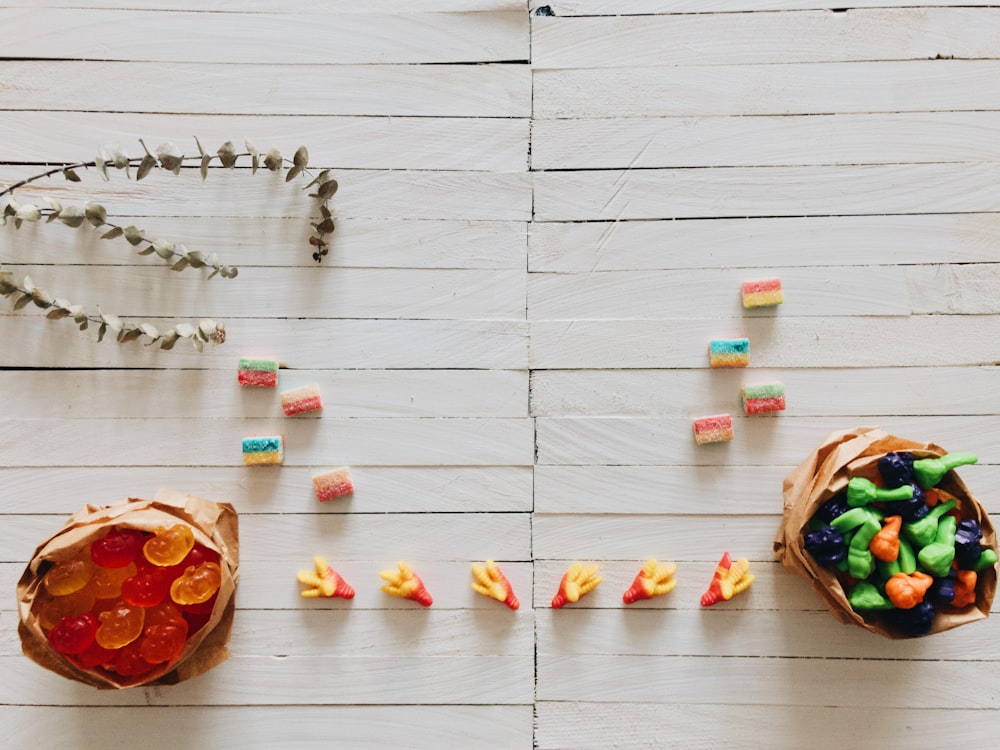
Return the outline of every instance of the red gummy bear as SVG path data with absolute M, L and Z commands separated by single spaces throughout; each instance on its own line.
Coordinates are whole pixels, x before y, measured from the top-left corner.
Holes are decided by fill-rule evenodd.
M 117 650 L 114 661 L 107 666 L 122 677 L 136 677 L 146 674 L 156 666 L 142 658 L 141 651 L 143 641 L 141 639 L 132 642 Z
M 141 657 L 146 661 L 153 664 L 175 661 L 185 649 L 188 627 L 187 622 L 182 619 L 178 622 L 172 622 L 151 626 L 146 628 L 140 651 Z
M 151 607 L 157 605 L 165 599 L 170 590 L 171 584 L 171 577 L 165 569 L 150 566 L 140 570 L 132 577 L 125 580 L 121 587 L 121 597 L 130 604 L 143 607 Z
M 75 660 L 82 668 L 91 669 L 111 663 L 115 658 L 117 654 L 117 650 L 106 649 L 102 647 L 95 641 L 85 650 L 76 656 Z
M 64 616 L 48 634 L 48 639 L 53 648 L 58 652 L 65 655 L 72 655 L 79 654 L 86 650 L 94 641 L 98 626 L 97 619 L 89 612 L 76 617 Z
M 93 542 L 90 551 L 91 558 L 98 565 L 105 568 L 123 568 L 135 560 L 138 555 L 145 538 L 143 533 L 136 530 L 115 528 L 106 536 Z

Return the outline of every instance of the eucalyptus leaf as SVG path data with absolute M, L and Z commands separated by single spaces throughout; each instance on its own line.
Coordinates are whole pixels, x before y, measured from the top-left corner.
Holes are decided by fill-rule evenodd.
M 285 182 L 289 182 L 296 177 L 302 172 L 302 167 L 296 166 L 291 167 L 285 177 Z
M 200 174 L 203 181 L 207 178 L 208 174 L 208 168 L 212 157 L 208 154 L 203 154 L 201 158 L 200 167 Z
M 126 343 L 138 339 L 143 333 L 137 328 L 131 328 L 129 329 L 124 329 L 118 333 L 117 340 L 121 343 Z
M 332 233 L 335 229 L 335 224 L 332 218 L 326 217 L 323 221 L 316 225 L 316 230 L 321 234 L 327 234 Z
M 133 225 L 130 225 L 123 230 L 125 238 L 131 245 L 135 246 L 144 241 L 145 239 L 144 232 Z
M 305 146 L 300 146 L 296 151 L 293 157 L 293 165 L 303 170 L 308 164 L 309 157 L 308 155 L 308 151 Z
M 59 220 L 66 225 L 75 228 L 82 225 L 86 218 L 86 214 L 82 208 L 74 205 L 70 205 L 63 208 L 59 213 Z
M 141 332 L 149 337 L 154 340 L 159 337 L 159 333 L 158 329 L 154 326 L 148 323 L 141 323 L 138 328 Z
M 272 171 L 277 171 L 281 169 L 283 162 L 280 151 L 276 148 L 271 148 L 265 156 L 263 163 L 266 168 Z
M 102 323 L 99 327 L 98 332 L 98 343 L 102 342 L 106 334 L 108 329 L 108 325 L 106 323 Z
M 320 198 L 327 200 L 333 196 L 337 191 L 339 187 L 337 180 L 333 179 L 321 184 L 317 191 Z
M 195 336 L 196 330 L 192 325 L 185 323 L 180 323 L 175 326 L 175 330 L 178 335 L 182 337 L 189 338 Z
M 231 141 L 227 141 L 218 149 L 218 155 L 223 166 L 224 167 L 230 169 L 235 166 L 238 156 L 234 145 Z
M 169 259 L 174 255 L 175 247 L 174 243 L 166 240 L 158 239 L 152 242 L 152 247 L 155 253 L 160 257 L 164 259 Z
M 104 224 L 107 217 L 107 212 L 105 208 L 99 204 L 95 203 L 88 203 L 85 208 L 85 215 L 87 219 L 94 227 L 98 227 Z
M 33 204 L 22 204 L 17 208 L 15 216 L 17 220 L 32 222 L 37 222 L 41 217 L 41 211 L 39 207 Z
M 155 157 L 147 153 L 142 159 L 138 168 L 137 173 L 136 180 L 139 181 L 146 177 L 153 167 L 156 166 L 157 161 Z
M 152 245 L 149 245 L 142 249 L 137 251 L 137 254 L 141 256 L 147 256 L 153 253 L 154 249 Z
M 181 271 L 188 267 L 189 263 L 187 259 L 182 257 L 171 266 L 171 270 L 176 271 Z
M 159 342 L 160 348 L 164 350 L 172 350 L 178 339 L 178 334 L 174 331 L 169 331 L 159 338 Z
M 55 320 L 65 318 L 70 316 L 70 313 L 66 310 L 62 308 L 58 307 L 52 307 L 46 315 L 46 318 Z
M 23 294 L 15 303 L 13 307 L 14 311 L 20 310 L 27 306 L 32 300 L 32 296 L 29 294 Z
M 79 182 L 82 180 L 79 176 L 74 170 L 70 168 L 65 168 L 62 173 L 64 177 L 67 181 L 74 182 Z
M 204 157 L 206 153 L 201 143 L 197 136 L 193 136 L 200 155 Z
M 168 142 L 157 147 L 156 154 L 162 167 L 178 175 L 182 164 L 183 155 L 175 144 Z
M 315 185 L 326 181 L 329 176 L 330 170 L 328 169 L 323 169 L 319 174 L 314 177 L 312 181 L 305 186 L 305 190 Z
M 125 231 L 120 227 L 115 226 L 108 231 L 101 235 L 100 239 L 114 239 L 123 235 Z
M 106 162 L 101 155 L 95 156 L 95 165 L 103 178 L 107 181 L 109 179 Z

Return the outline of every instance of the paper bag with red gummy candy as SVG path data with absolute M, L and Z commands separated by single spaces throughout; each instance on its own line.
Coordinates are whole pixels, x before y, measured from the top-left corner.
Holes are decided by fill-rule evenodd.
M 76 512 L 59 531 L 38 546 L 18 583 L 19 633 L 24 654 L 43 667 L 68 678 L 101 688 L 120 688 L 141 685 L 160 685 L 173 684 L 197 676 L 228 658 L 227 648 L 234 612 L 234 594 L 238 579 L 238 536 L 237 513 L 231 505 L 207 500 L 171 490 L 159 490 L 152 500 L 131 498 L 125 503 L 103 507 L 88 505 Z M 152 532 L 159 527 L 169 528 L 177 524 L 189 526 L 197 543 L 217 554 L 222 576 L 219 588 L 207 622 L 187 639 L 179 658 L 159 665 L 146 673 L 133 677 L 124 677 L 104 667 L 85 669 L 58 652 L 52 647 L 40 622 L 38 607 L 32 605 L 46 597 L 42 579 L 54 563 L 74 558 L 89 543 L 104 536 L 113 527 Z
M 877 611 L 855 612 L 849 603 L 842 579 L 845 574 L 819 564 L 804 550 L 804 535 L 808 533 L 810 520 L 821 505 L 846 487 L 849 479 L 858 475 L 874 481 L 878 478 L 877 460 L 887 453 L 905 451 L 919 458 L 943 456 L 947 452 L 936 444 L 914 442 L 891 435 L 880 429 L 863 427 L 832 434 L 794 470 L 785 478 L 783 486 L 784 504 L 783 519 L 774 542 L 774 553 L 783 565 L 810 582 L 835 617 L 843 623 L 854 623 L 868 630 L 890 638 L 906 638 L 905 634 L 893 627 L 888 614 Z M 979 572 L 975 603 L 962 608 L 948 606 L 938 607 L 930 633 L 941 632 L 988 616 L 997 584 L 996 565 Z M 954 471 L 949 471 L 938 486 L 958 500 L 957 513 L 962 518 L 973 518 L 979 523 L 983 533 L 982 544 L 996 549 L 996 535 L 989 517 Z

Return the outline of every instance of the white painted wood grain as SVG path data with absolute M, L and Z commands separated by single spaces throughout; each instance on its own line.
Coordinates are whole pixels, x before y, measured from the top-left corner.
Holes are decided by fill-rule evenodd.
M 6 736 L 17 746 L 31 745 L 41 748 L 77 747 L 132 748 L 133 736 L 108 733 L 108 727 L 125 725 L 135 730 L 149 750 L 172 750 L 179 742 L 191 747 L 225 746 L 238 727 L 241 747 L 247 750 L 267 750 L 287 744 L 305 750 L 334 747 L 405 746 L 417 736 L 432 746 L 460 745 L 471 750 L 521 750 L 532 745 L 533 712 L 530 705 L 395 706 L 391 710 L 392 721 L 386 721 L 387 709 L 382 706 L 123 706 L 0 706 L 0 720 L 4 722 Z M 46 726 L 45 743 L 39 741 L 38 726 Z
M 6 420 L 0 427 L 0 464 L 7 466 L 123 466 L 134 465 L 237 466 L 242 464 L 241 441 L 244 437 L 281 434 L 285 439 L 285 464 L 292 466 L 340 465 L 531 465 L 533 456 L 533 432 L 530 418 L 481 419 L 473 418 L 250 419 L 241 417 L 148 420 L 137 413 L 132 418 L 71 421 L 52 419 Z M 261 466 L 246 470 L 280 470 L 275 467 Z
M 283 176 L 271 173 L 252 175 L 250 169 L 226 170 L 218 168 L 203 182 L 196 169 L 185 169 L 178 175 L 155 174 L 137 183 L 118 173 L 107 183 L 90 173 L 87 180 L 72 184 L 61 180 L 33 183 L 17 190 L 18 199 L 43 201 L 48 195 L 65 203 L 97 201 L 107 208 L 111 222 L 119 212 L 162 217 L 204 216 L 281 217 L 307 217 L 320 214 L 303 190 L 309 180 L 302 177 L 298 186 L 285 184 Z M 494 173 L 462 172 L 337 170 L 334 175 L 342 186 L 330 203 L 337 216 L 363 218 L 483 220 L 506 220 L 527 221 L 531 216 L 531 182 L 528 173 Z M 37 167 L 0 168 L 0 184 L 10 184 L 38 173 Z
M 850 164 L 890 164 L 894 163 L 996 160 L 1000 152 L 993 135 L 1000 126 L 1000 112 L 969 111 L 789 116 L 729 117 L 655 117 L 533 120 L 531 162 L 534 169 L 569 169 Z
M 743 658 L 717 657 L 704 658 L 621 656 L 538 656 L 538 700 L 572 701 L 586 695 L 589 701 L 622 703 L 643 702 L 690 704 L 720 703 L 724 704 L 806 706 L 879 706 L 916 709 L 925 708 L 996 709 L 1000 704 L 996 697 L 996 663 L 990 661 L 970 662 L 891 660 Z M 945 683 L 951 686 L 946 692 L 939 687 Z
M 565 221 L 772 216 L 841 215 L 900 213 L 943 213 L 997 211 L 1000 207 L 994 179 L 995 168 L 989 163 L 964 165 L 944 164 L 805 167 L 710 168 L 621 171 L 615 170 L 558 172 L 542 172 L 535 174 L 535 221 Z
M 486 64 L 480 65 L 372 65 L 338 66 L 286 64 L 277 69 L 259 64 L 209 66 L 197 63 L 62 61 L 7 61 L 4 74 L 13 84 L 0 90 L 0 110 L 24 110 L 28 101 L 32 110 L 75 110 L 113 112 L 121 111 L 193 114 L 301 114 L 306 107 L 310 115 L 524 117 L 531 112 L 531 78 L 527 65 Z M 80 87 L 79 80 L 114 81 L 114 86 Z M 261 81 L 271 84 L 264 91 Z
M 361 368 L 420 369 L 431 368 L 514 369 L 527 367 L 527 325 L 522 321 L 446 321 L 290 320 L 234 319 L 227 321 L 227 343 L 200 353 L 183 344 L 168 352 L 141 344 L 126 346 L 107 340 L 97 344 L 96 333 L 82 334 L 70 323 L 46 320 L 42 315 L 26 316 L 0 315 L 0 340 L 21 342 L 17 346 L 0 347 L 0 366 L 31 367 L 138 368 L 219 368 L 231 371 L 240 357 L 263 357 L 281 360 L 298 369 L 339 368 L 348 365 Z
M 699 446 L 693 441 L 691 419 L 703 415 L 692 405 L 687 416 L 648 418 L 537 418 L 537 460 L 538 464 L 609 465 L 797 465 L 832 432 L 862 425 L 882 426 L 889 433 L 920 442 L 934 442 L 950 450 L 976 452 L 984 463 L 995 463 L 995 457 L 1000 456 L 1000 427 L 993 416 L 961 416 L 881 417 L 874 419 L 815 417 L 733 415 L 734 440 L 730 442 Z M 682 497 L 665 502 L 665 513 L 669 502 L 684 502 Z
M 401 654 L 364 657 L 300 657 L 293 655 L 281 658 L 236 655 L 202 676 L 181 686 L 121 691 L 98 691 L 45 671 L 22 656 L 0 659 L 0 665 L 10 680 L 0 686 L 0 704 L 115 706 L 172 705 L 232 706 L 273 705 L 276 696 L 291 705 L 389 705 L 410 704 L 523 705 L 533 702 L 533 656 L 500 656 L 410 657 Z
M 761 273 L 743 269 L 676 271 L 597 271 L 585 274 L 530 274 L 528 282 L 528 314 L 532 319 L 683 318 L 693 310 L 710 310 L 720 319 L 753 315 L 782 315 L 835 317 L 843 315 L 990 314 L 1000 311 L 996 291 L 1000 286 L 1000 271 L 995 263 L 976 265 L 873 266 L 788 268 L 768 266 L 767 277 L 781 277 L 787 300 L 779 307 L 746 312 L 740 300 L 741 282 Z
M 577 750 L 603 750 L 617 743 L 632 748 L 660 748 L 664 737 L 689 750 L 712 750 L 722 745 L 728 748 L 751 750 L 764 746 L 778 750 L 798 750 L 806 745 L 817 750 L 840 750 L 846 744 L 860 746 L 870 743 L 883 746 L 899 743 L 914 747 L 934 738 L 946 736 L 957 743 L 982 744 L 994 735 L 992 712 L 971 708 L 941 708 L 925 707 L 918 710 L 882 706 L 877 701 L 871 706 L 834 707 L 737 705 L 713 703 L 698 705 L 678 705 L 630 702 L 626 711 L 618 704 L 577 701 L 559 702 L 539 701 L 536 708 L 536 746 L 542 749 L 573 748 Z M 731 727 L 751 728 L 732 732 Z
M 990 644 L 996 641 L 998 627 L 995 619 L 956 628 L 937 637 L 895 641 L 873 636 L 862 629 L 840 623 L 827 612 L 755 612 L 751 618 L 744 612 L 717 607 L 712 610 L 659 611 L 627 609 L 630 638 L 612 640 L 606 637 L 619 626 L 623 613 L 608 610 L 588 611 L 540 609 L 536 612 L 539 653 L 552 656 L 641 656 L 750 657 L 907 660 L 992 661 Z
M 782 482 L 795 466 L 654 466 L 584 465 L 580 466 L 538 465 L 534 472 L 534 511 L 539 514 L 640 514 L 653 515 L 668 512 L 672 515 L 736 515 L 773 514 L 776 509 L 776 496 L 781 493 Z M 1000 511 L 1000 501 L 992 490 L 1000 476 L 1000 465 L 982 465 L 963 467 L 959 475 L 988 512 Z M 711 497 L 711 502 L 678 502 L 677 498 L 696 498 Z
M 193 143 L 192 136 L 196 134 L 208 151 L 230 140 L 242 146 L 247 136 L 260 148 L 276 147 L 289 156 L 301 145 L 307 145 L 312 164 L 332 165 L 339 169 L 444 169 L 507 172 L 521 171 L 525 169 L 528 121 L 520 118 L 310 116 L 208 115 L 186 115 L 145 113 L 60 112 L 9 111 L 0 120 L 0 161 L 49 163 L 58 162 L 72 163 L 93 158 L 101 146 L 115 143 L 131 156 L 141 155 L 140 137 L 151 147 L 170 141 L 185 149 Z
M 533 553 L 536 560 L 546 559 L 592 561 L 612 559 L 634 559 L 637 555 L 666 560 L 699 560 L 708 563 L 708 581 L 719 558 L 727 550 L 739 558 L 747 558 L 752 562 L 773 560 L 772 541 L 780 523 L 781 497 L 779 489 L 774 492 L 775 515 L 721 516 L 668 516 L 671 504 L 697 503 L 710 506 L 714 500 L 710 493 L 696 498 L 664 497 L 660 514 L 647 516 L 590 515 L 584 516 L 535 514 L 533 521 Z M 560 577 L 555 577 L 551 583 L 551 593 L 544 592 L 540 583 L 536 583 L 536 607 L 556 593 Z M 619 603 L 626 587 L 601 589 L 601 597 Z M 633 563 L 629 584 L 641 566 Z M 703 592 L 708 584 L 698 580 L 697 584 Z M 591 593 L 583 606 L 596 606 L 590 599 Z M 570 565 L 567 561 L 562 566 L 564 571 Z
M 498 561 L 531 560 L 531 522 L 526 513 L 471 513 L 437 514 L 417 513 L 316 515 L 310 512 L 312 505 L 304 503 L 302 513 L 244 514 L 239 518 L 240 549 L 259 562 L 277 565 L 281 562 L 292 563 L 283 569 L 281 580 L 288 580 L 288 591 L 298 592 L 294 579 L 294 570 L 308 568 L 314 554 L 324 554 L 332 561 L 367 561 L 368 580 L 379 585 L 378 571 L 395 567 L 397 560 L 407 560 L 418 573 L 425 561 L 451 561 L 456 575 L 469 582 L 471 562 L 492 557 Z M 65 516 L 26 516 L 0 530 L 1 554 L 10 561 L 26 562 L 38 543 L 62 528 Z M 388 599 L 387 609 L 420 609 L 417 603 L 380 594 Z M 435 579 L 429 575 L 425 583 L 433 595 Z M 465 595 L 465 585 L 456 594 Z M 66 509 L 70 512 L 77 510 L 75 505 Z
M 621 15 L 647 15 L 663 13 L 713 13 L 790 10 L 829 10 L 832 3 L 813 0 L 553 0 L 528 0 L 534 18 L 540 7 L 547 6 L 558 16 Z M 849 14 L 855 9 L 864 8 L 907 7 L 920 4 L 910 0 L 852 0 L 848 8 L 840 8 Z M 989 7 L 993 3 L 958 0 L 936 0 L 932 5 L 945 7 L 952 6 Z M 76 4 L 83 0 L 44 0 L 48 2 L 72 2 Z
M 656 321 L 634 320 L 598 321 L 536 321 L 531 324 L 531 367 L 544 369 L 645 368 L 700 368 L 708 366 L 707 343 L 714 338 L 750 337 L 751 345 L 751 367 L 779 368 L 952 366 L 957 365 L 991 365 L 1000 361 L 1000 348 L 991 344 L 999 323 L 994 316 L 888 316 L 844 317 L 820 320 L 777 316 L 751 317 L 741 320 L 697 317 Z M 894 341 L 892 350 L 872 346 L 872 342 Z
M 362 268 L 523 269 L 525 265 L 526 227 L 525 222 L 382 219 L 338 218 L 329 253 L 322 265 Z M 118 219 L 142 228 L 152 236 L 172 238 L 190 248 L 218 254 L 222 262 L 240 266 L 304 266 L 316 268 L 308 240 L 312 228 L 304 217 L 247 221 L 245 217 L 151 217 L 122 214 Z M 0 252 L 3 262 L 33 264 L 151 265 L 148 258 L 138 256 L 119 241 L 99 240 L 100 233 L 85 231 L 58 231 L 60 228 L 25 224 L 17 231 L 10 225 L 0 230 Z
M 528 59 L 528 16 L 523 10 L 491 13 L 453 13 L 347 14 L 341 15 L 274 13 L 216 13 L 127 9 L 0 9 L 0 45 L 8 56 L 21 58 L 220 63 L 356 64 L 497 62 Z M 109 44 L 101 31 L 114 27 L 114 44 Z
M 93 373 L 69 370 L 0 372 L 0 386 L 7 404 L 4 417 L 86 419 L 130 416 L 138 402 L 148 402 L 145 418 L 217 418 L 237 414 L 253 419 L 264 418 L 285 420 L 278 393 L 313 384 L 318 385 L 323 401 L 323 411 L 299 415 L 296 419 L 363 417 L 522 417 L 528 414 L 528 377 L 526 372 L 494 370 L 316 370 L 280 369 L 277 389 L 245 388 L 237 385 L 238 362 L 234 359 L 232 370 L 181 370 L 165 376 L 141 371 L 123 371 L 95 377 Z
M 208 278 L 205 272 L 188 270 L 185 274 L 172 273 L 166 263 L 151 255 L 144 266 L 109 267 L 71 266 L 36 268 L 29 266 L 5 266 L 20 278 L 29 273 L 34 283 L 54 294 L 94 310 L 96 305 L 112 306 L 118 315 L 128 317 L 167 317 L 197 311 L 197 315 L 217 319 L 235 318 L 246 312 L 246 296 L 253 289 L 269 290 L 255 300 L 255 314 L 263 318 L 360 319 L 524 319 L 526 274 L 522 270 L 348 269 L 324 265 L 277 270 L 273 268 L 242 268 L 237 279 Z M 119 248 L 124 256 L 132 249 L 124 242 Z M 38 310 L 25 311 L 33 316 Z
M 129 9 L 144 8 L 183 11 L 209 11 L 219 13 L 308 13 L 312 15 L 384 14 L 395 15 L 400 13 L 399 0 L 370 0 L 361 4 L 353 0 L 329 0 L 318 6 L 310 0 L 285 0 L 279 7 L 266 0 L 3 0 L 3 7 L 33 7 L 102 9 L 106 8 Z M 406 11 L 413 12 L 490 12 L 521 10 L 525 4 L 519 0 L 410 0 L 406 5 Z
M 999 63 L 993 61 L 937 60 L 933 61 L 771 64 L 552 70 L 535 70 L 533 76 L 533 116 L 543 118 L 814 114 L 996 109 L 1000 100 Z
M 779 267 L 826 265 L 860 265 L 991 262 L 997 257 L 993 239 L 1000 230 L 1000 215 L 974 214 L 924 214 L 885 216 L 798 217 L 677 221 L 637 221 L 565 223 L 531 223 L 529 233 L 529 268 L 535 272 L 586 272 L 608 270 L 651 270 L 693 268 L 746 268 L 755 278 L 764 273 L 762 260 Z
M 129 497 L 152 497 L 160 487 L 181 488 L 213 500 L 232 503 L 238 512 L 390 513 L 507 512 L 532 510 L 533 467 L 487 466 L 463 467 L 387 467 L 351 465 L 350 469 L 356 492 L 332 502 L 318 503 L 313 493 L 311 475 L 334 466 L 319 465 L 309 468 L 285 466 L 279 471 L 249 474 L 243 467 L 128 467 L 122 468 L 84 467 L 32 469 L 28 468 L 0 469 L 3 485 L 7 491 L 0 494 L 0 513 L 11 514 L 37 513 L 68 514 L 87 503 L 100 506 L 122 502 Z
M 822 11 L 783 13 L 748 13 L 570 18 L 537 16 L 532 19 L 532 66 L 537 69 L 568 68 L 574 69 L 647 66 L 733 64 L 864 61 L 951 58 L 997 58 L 1000 54 L 1000 14 L 995 9 L 973 8 L 882 8 L 841 13 Z
M 672 416 L 697 407 L 725 411 L 740 411 L 739 391 L 743 384 L 778 382 L 785 384 L 787 413 L 796 416 L 862 417 L 884 415 L 968 415 L 1000 413 L 1000 369 L 993 367 L 878 368 L 872 369 L 827 368 L 821 369 L 721 369 L 708 375 L 698 370 L 544 370 L 533 372 L 531 386 L 531 409 L 534 416 L 568 417 L 573 416 Z

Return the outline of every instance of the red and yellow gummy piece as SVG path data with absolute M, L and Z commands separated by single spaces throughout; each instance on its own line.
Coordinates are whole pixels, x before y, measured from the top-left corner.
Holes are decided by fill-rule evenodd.
M 384 570 L 379 573 L 380 577 L 387 582 L 382 588 L 383 592 L 390 595 L 415 601 L 422 606 L 427 607 L 432 605 L 433 599 L 422 581 L 405 561 L 398 561 L 397 570 Z
M 733 564 L 730 554 L 726 551 L 717 566 L 709 587 L 701 598 L 701 605 L 707 607 L 715 604 L 720 601 L 727 601 L 750 587 L 754 580 L 754 576 L 749 573 L 749 561 L 742 558 Z
M 674 589 L 677 582 L 674 576 L 677 567 L 671 563 L 660 564 L 656 559 L 648 559 L 635 578 L 631 586 L 623 595 L 623 603 L 630 604 L 641 600 L 645 600 L 668 593 Z
M 351 600 L 355 595 L 355 591 L 327 562 L 323 557 L 317 555 L 314 559 L 315 573 L 307 570 L 297 572 L 297 579 L 301 584 L 311 587 L 300 592 L 303 598 L 331 598 L 338 597 Z
M 515 610 L 519 608 L 519 601 L 513 591 L 511 584 L 493 560 L 486 560 L 485 567 L 476 563 L 472 563 L 472 574 L 475 579 L 471 585 L 472 589 L 478 593 L 507 605 L 510 609 Z
M 579 562 L 574 562 L 562 578 L 558 590 L 551 603 L 552 608 L 557 609 L 568 603 L 575 603 L 583 596 L 596 588 L 603 580 L 599 574 L 599 567 L 594 564 L 584 566 Z

